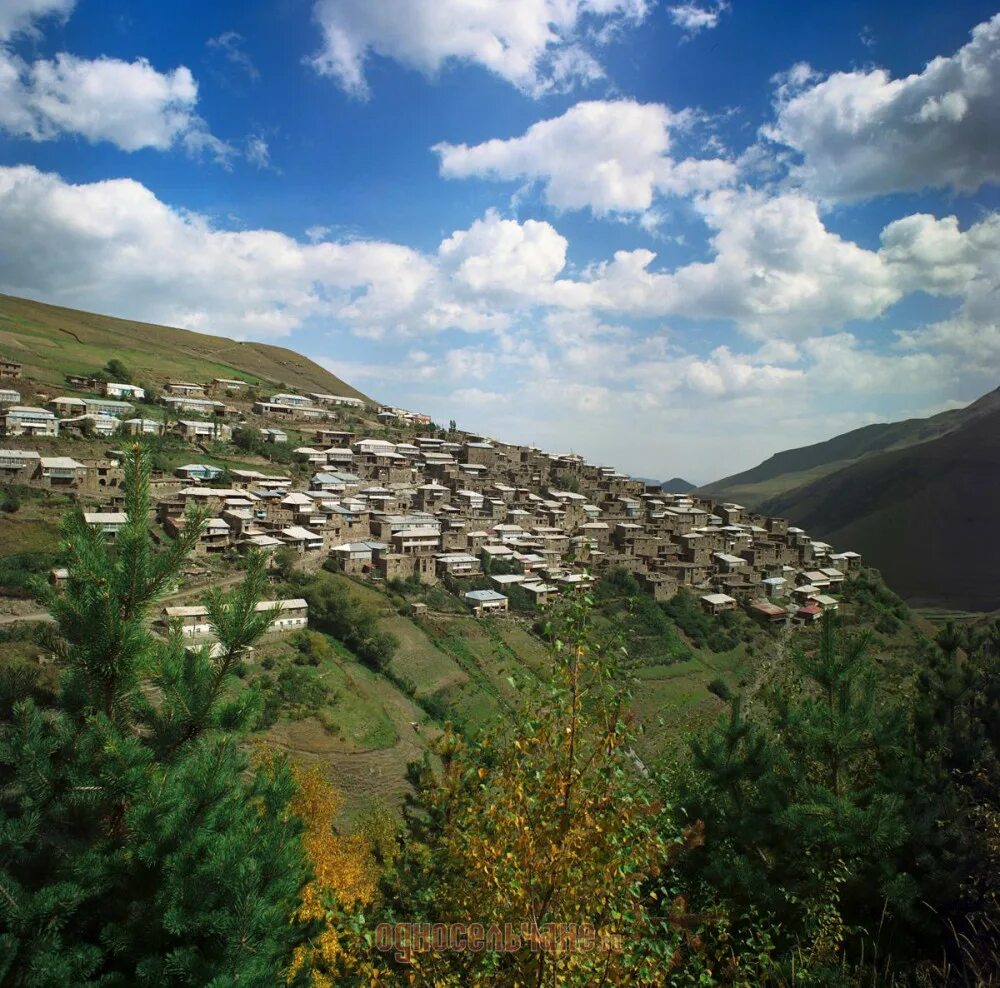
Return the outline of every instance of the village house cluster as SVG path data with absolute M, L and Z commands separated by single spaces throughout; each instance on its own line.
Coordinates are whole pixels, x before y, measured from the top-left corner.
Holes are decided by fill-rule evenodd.
M 362 399 L 317 393 L 280 392 L 251 404 L 263 441 L 285 444 L 292 429 L 313 439 L 294 450 L 308 463 L 311 476 L 305 482 L 272 470 L 228 469 L 194 460 L 154 482 L 157 519 L 169 535 L 181 530 L 193 505 L 208 511 L 196 551 L 206 555 L 287 548 L 301 555 L 304 568 L 317 567 L 331 558 L 344 573 L 380 580 L 476 581 L 462 596 L 476 615 L 508 610 L 510 587 L 518 585 L 540 609 L 561 595 L 588 588 L 596 576 L 613 569 L 627 570 L 658 600 L 669 600 L 682 586 L 691 590 L 711 614 L 742 607 L 761 622 L 811 621 L 837 606 L 837 593 L 847 574 L 862 563 L 857 552 L 839 552 L 782 519 L 756 514 L 739 505 L 666 492 L 572 454 L 557 454 L 470 434 L 427 429 L 430 418 L 397 408 L 369 407 Z M 81 417 L 117 425 L 107 434 L 145 432 L 147 420 L 132 413 L 141 388 L 109 383 L 102 399 L 55 398 L 45 409 L 23 407 L 15 391 L 0 417 L 5 437 L 51 435 Z M 0 477 L 105 496 L 108 510 L 94 513 L 92 522 L 114 536 L 121 472 L 114 452 L 97 462 L 45 456 L 35 450 L 0 449 Z M 197 412 L 208 417 L 190 421 L 178 418 L 171 428 L 185 440 L 228 439 L 228 426 L 217 420 L 238 412 L 208 394 L 238 395 L 245 382 L 217 378 L 208 385 L 168 381 L 162 401 L 177 413 Z M 337 408 L 355 411 L 355 421 L 399 427 L 399 441 L 356 434 L 335 425 Z M 188 609 L 174 616 L 195 628 L 205 615 Z

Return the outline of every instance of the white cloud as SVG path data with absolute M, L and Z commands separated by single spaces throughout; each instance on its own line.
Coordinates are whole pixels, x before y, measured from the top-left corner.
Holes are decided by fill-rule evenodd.
M 625 252 L 574 277 L 566 268 L 567 240 L 546 222 L 506 220 L 493 211 L 444 239 L 435 252 L 423 253 L 399 244 L 358 240 L 303 242 L 272 230 L 221 230 L 209 218 L 169 207 L 136 181 L 120 180 L 74 185 L 29 166 L 0 168 L 0 291 L 239 338 L 284 336 L 302 328 L 367 338 L 375 349 L 409 342 L 413 358 L 400 365 L 405 384 L 436 381 L 496 391 L 498 374 L 537 390 L 573 386 L 573 401 L 588 403 L 604 388 L 635 410 L 678 407 L 678 396 L 739 398 L 759 394 L 913 390 L 932 380 L 1000 366 L 995 302 L 1000 284 L 1000 218 L 992 216 L 962 231 L 952 218 L 909 217 L 885 228 L 881 250 L 868 251 L 825 230 L 811 202 L 791 193 L 772 200 L 759 193 L 718 192 L 698 203 L 715 232 L 713 261 L 653 272 L 650 251 Z M 921 327 L 899 336 L 892 359 L 847 334 L 821 335 L 851 320 L 876 318 L 904 294 L 920 290 L 956 298 L 959 306 L 949 326 Z M 643 330 L 604 317 L 611 312 L 631 322 L 636 316 L 731 320 L 762 343 L 754 350 L 740 353 L 734 343 L 701 355 L 683 350 L 667 327 Z M 455 345 L 452 331 L 443 342 L 437 334 L 455 330 L 489 334 L 489 343 Z M 964 349 L 947 343 L 948 329 L 963 333 Z
M 18 34 L 37 35 L 36 21 L 49 17 L 65 20 L 73 10 L 76 0 L 4 0 L 0 5 L 0 43 Z
M 549 223 L 531 220 L 522 223 L 503 219 L 491 209 L 483 218 L 474 222 L 468 230 L 456 231 L 440 245 L 438 252 L 443 270 L 449 273 L 457 288 L 478 297 L 504 298 L 520 304 L 533 299 L 545 301 L 545 292 L 565 266 L 567 242 Z
M 260 80 L 260 73 L 255 64 L 244 48 L 245 38 L 236 31 L 229 30 L 224 32 L 216 37 L 210 38 L 206 44 L 211 49 L 219 51 L 230 63 L 238 68 L 251 80 L 255 82 Z
M 136 181 L 119 179 L 75 186 L 27 165 L 0 169 L 0 284 L 5 292 L 241 338 L 286 335 L 312 316 L 340 317 L 349 325 L 388 327 L 412 305 L 434 275 L 432 264 L 418 253 L 394 244 L 365 242 L 302 244 L 278 232 L 265 230 L 231 231 L 217 229 L 203 216 L 172 209 Z M 422 301 L 419 308 L 430 320 L 435 314 L 433 305 Z
M 668 7 L 668 13 L 673 23 L 683 29 L 690 35 L 696 34 L 703 30 L 710 30 L 715 28 L 718 24 L 721 14 L 728 9 L 728 3 L 723 0 L 713 5 L 702 6 L 697 3 L 689 2 Z
M 165 150 L 178 145 L 195 155 L 206 153 L 225 163 L 233 153 L 229 146 L 211 135 L 196 111 L 199 89 L 189 69 L 183 66 L 162 74 L 143 59 L 127 62 L 112 58 L 82 59 L 67 53 L 29 63 L 0 46 L 0 128 L 16 136 L 38 141 L 50 140 L 64 134 L 79 136 L 92 143 L 107 141 L 128 152 L 146 148 Z
M 1000 178 L 1000 14 L 974 28 L 971 41 L 952 56 L 935 58 L 919 73 L 895 80 L 883 69 L 835 73 L 819 82 L 807 67 L 797 66 L 792 78 L 784 77 L 779 88 L 775 123 L 762 131 L 770 140 L 792 147 L 802 158 L 791 170 L 791 176 L 813 194 L 830 200 L 856 200 L 897 192 L 943 186 L 967 192 Z
M 247 139 L 245 154 L 248 161 L 260 168 L 265 169 L 271 168 L 270 151 L 267 141 L 262 137 L 258 135 L 252 135 Z
M 87 60 L 62 51 L 50 59 L 27 61 L 5 43 L 18 34 L 40 35 L 35 22 L 50 17 L 69 18 L 76 0 L 3 0 L 0 4 L 0 131 L 35 141 L 48 141 L 63 135 L 79 136 L 92 143 L 107 141 L 130 153 L 146 147 L 164 151 L 178 145 L 194 156 L 208 155 L 226 166 L 236 152 L 231 146 L 211 134 L 197 113 L 198 87 L 190 70 L 183 65 L 165 73 L 157 70 L 143 57 L 130 62 L 108 57 Z
M 604 75 L 602 68 L 583 43 L 587 27 L 613 28 L 625 22 L 640 23 L 646 15 L 649 0 L 475 0 L 381 0 L 317 0 L 313 13 L 322 31 L 323 45 L 311 62 L 321 74 L 332 76 L 349 94 L 364 98 L 369 94 L 364 65 L 370 54 L 378 54 L 431 76 L 452 61 L 478 64 L 532 96 L 571 88 L 575 83 L 591 81 Z
M 500 180 L 524 179 L 542 182 L 546 200 L 557 209 L 590 209 L 598 215 L 614 212 L 647 212 L 656 194 L 687 195 L 719 187 L 733 180 L 737 167 L 721 158 L 674 160 L 670 155 L 671 131 L 687 126 L 692 116 L 687 112 L 675 113 L 660 104 L 642 104 L 629 100 L 579 102 L 559 117 L 534 123 L 522 136 L 505 140 L 495 139 L 473 146 L 439 143 L 432 148 L 440 157 L 441 174 L 448 178 L 482 177 Z

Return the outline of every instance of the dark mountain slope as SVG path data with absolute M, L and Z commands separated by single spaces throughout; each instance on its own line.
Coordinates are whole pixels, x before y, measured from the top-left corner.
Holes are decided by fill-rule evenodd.
M 695 489 L 695 485 L 679 477 L 675 477 L 665 481 L 661 485 L 663 490 L 672 493 L 681 494 L 685 494 Z
M 964 408 L 946 411 L 927 418 L 916 418 L 894 423 L 879 423 L 853 430 L 823 442 L 777 453 L 752 469 L 722 479 L 700 488 L 698 492 L 718 500 L 731 500 L 756 508 L 766 501 L 832 473 L 864 458 L 892 450 L 904 449 L 936 439 L 1000 407 L 1000 388 Z
M 862 553 L 870 564 L 880 569 L 889 585 L 913 604 L 932 604 L 971 610 L 990 610 L 1000 607 L 1000 520 L 996 517 L 1000 499 L 1000 405 L 995 391 L 963 412 L 979 406 L 979 412 L 958 428 L 932 441 L 875 455 L 763 503 L 762 511 L 791 519 L 810 533 L 842 549 L 852 548 Z

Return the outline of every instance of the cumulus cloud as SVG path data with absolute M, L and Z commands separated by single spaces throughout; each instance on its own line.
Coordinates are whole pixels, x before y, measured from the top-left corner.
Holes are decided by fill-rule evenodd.
M 217 229 L 203 216 L 172 209 L 138 182 L 123 179 L 76 185 L 28 166 L 0 169 L 0 286 L 6 292 L 242 338 L 286 335 L 312 316 L 337 316 L 362 327 L 371 321 L 382 325 L 412 304 L 433 275 L 432 264 L 419 254 L 399 245 L 373 242 L 303 244 L 272 230 L 229 231 Z
M 625 328 L 600 317 L 724 319 L 763 342 L 802 340 L 859 319 L 874 319 L 905 295 L 918 291 L 957 298 L 963 319 L 980 326 L 993 319 L 1000 276 L 1000 219 L 994 214 L 962 231 L 954 219 L 915 215 L 887 226 L 879 250 L 867 250 L 828 231 L 811 201 L 791 192 L 774 198 L 750 191 L 719 191 L 696 201 L 712 231 L 712 259 L 657 271 L 652 251 L 622 251 L 575 274 L 567 268 L 568 241 L 549 223 L 535 220 L 519 222 L 490 210 L 467 228 L 453 232 L 431 254 L 389 242 L 326 239 L 313 229 L 311 243 L 270 230 L 233 231 L 218 228 L 209 218 L 169 207 L 136 181 L 118 180 L 76 185 L 28 166 L 0 169 L 0 290 L 238 337 L 284 335 L 312 320 L 323 319 L 358 336 L 379 339 L 426 336 L 450 330 L 503 335 L 540 314 L 563 313 L 562 333 L 574 324 L 582 354 L 613 367 Z M 778 366 L 795 362 L 795 346 L 772 350 L 768 362 Z
M 716 27 L 723 12 L 728 9 L 728 3 L 723 0 L 719 2 L 705 6 L 692 2 L 680 4 L 668 7 L 668 13 L 673 23 L 681 28 L 691 36 L 705 30 L 710 30 Z
M 0 43 L 18 34 L 37 35 L 36 21 L 49 17 L 65 20 L 73 10 L 76 0 L 5 0 L 0 6 Z
M 534 298 L 545 301 L 545 292 L 565 266 L 567 242 L 549 223 L 531 220 L 521 222 L 504 219 L 491 209 L 483 219 L 475 221 L 468 230 L 456 231 L 440 245 L 438 253 L 443 269 L 450 273 L 454 282 L 472 294 L 479 296 L 503 297 L 520 302 Z
M 199 89 L 190 71 L 183 66 L 162 74 L 143 59 L 129 62 L 108 58 L 87 60 L 62 52 L 53 59 L 29 63 L 0 48 L 0 126 L 9 133 L 37 141 L 50 140 L 62 134 L 78 135 L 91 142 L 109 141 L 127 152 L 147 148 L 165 150 L 179 144 L 194 153 L 206 152 L 225 162 L 232 149 L 211 135 L 195 111 Z
M 689 125 L 690 112 L 675 113 L 660 104 L 642 104 L 629 100 L 579 102 L 560 116 L 533 124 L 523 135 L 509 139 L 495 139 L 476 145 L 440 143 L 432 148 L 439 156 L 441 174 L 448 178 L 484 177 L 489 179 L 538 181 L 542 184 L 546 201 L 561 210 L 590 208 L 595 214 L 648 212 L 656 194 L 686 195 L 713 189 L 734 180 L 736 166 L 720 158 L 675 160 L 670 156 L 671 132 Z
M 586 29 L 600 28 L 604 35 L 623 23 L 641 23 L 647 12 L 648 0 L 477 0 L 386 0 L 376 3 L 365 0 L 317 0 L 313 11 L 322 33 L 322 48 L 311 60 L 318 73 L 333 77 L 346 92 L 365 99 L 369 94 L 364 66 L 370 54 L 380 55 L 431 76 L 451 61 L 480 65 L 523 91 L 536 96 L 600 78 L 604 72 L 585 42 L 597 40 Z
M 857 200 L 903 191 L 945 187 L 968 193 L 1000 176 L 1000 14 L 974 28 L 971 41 L 952 56 L 934 58 L 921 72 L 895 80 L 883 69 L 835 73 L 819 81 L 807 66 L 798 66 L 779 82 L 775 122 L 762 131 L 769 139 L 792 148 L 800 158 L 791 169 L 792 178 L 815 195 L 831 200 Z

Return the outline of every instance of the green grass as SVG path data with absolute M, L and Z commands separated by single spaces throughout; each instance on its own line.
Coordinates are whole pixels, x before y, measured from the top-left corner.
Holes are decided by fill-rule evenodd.
M 89 374 L 102 369 L 112 355 L 121 360 L 138 383 L 146 381 L 162 384 L 165 378 L 188 379 L 202 383 L 217 377 L 238 379 L 266 389 L 279 386 L 364 397 L 361 393 L 309 359 L 288 349 L 255 342 L 236 342 L 226 338 L 84 312 L 0 294 L 0 351 L 23 364 L 25 376 L 44 384 L 62 387 L 65 374 Z

